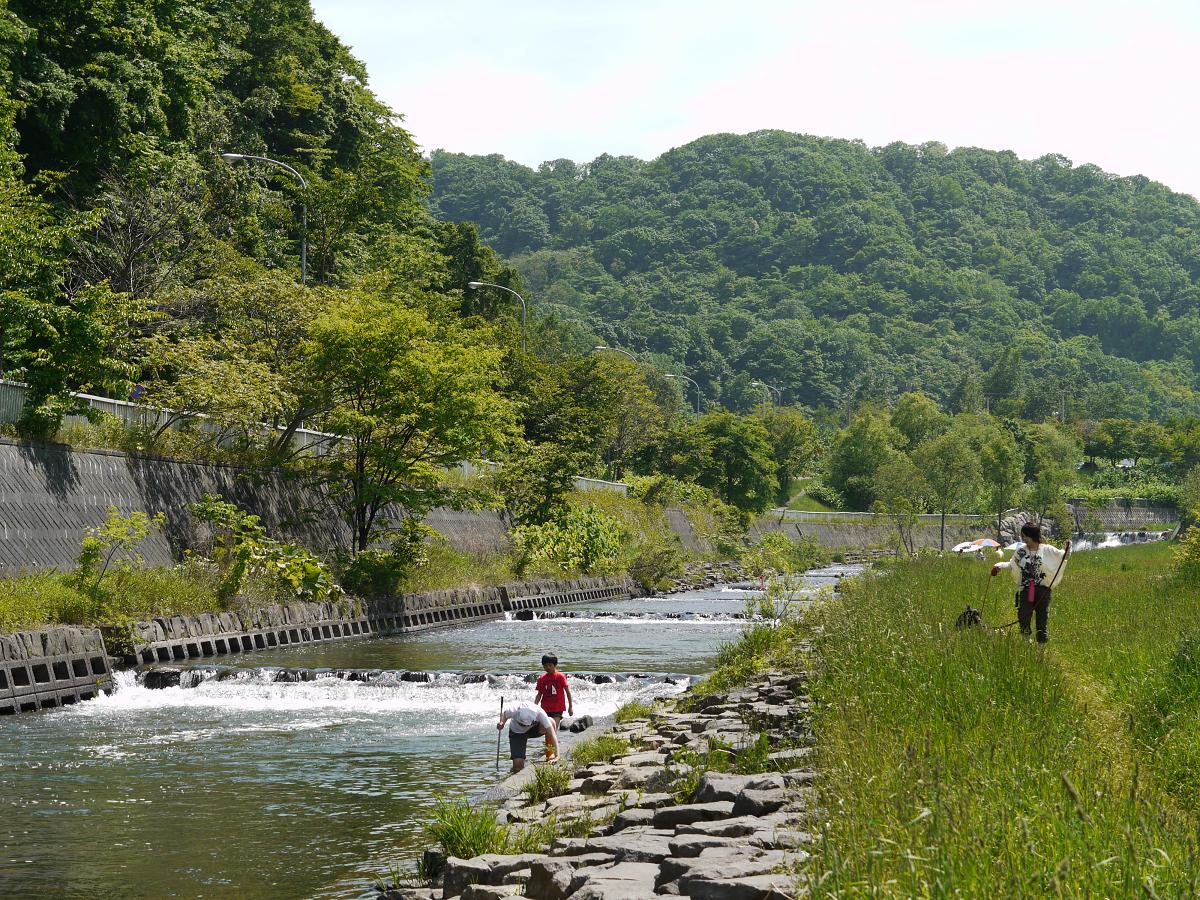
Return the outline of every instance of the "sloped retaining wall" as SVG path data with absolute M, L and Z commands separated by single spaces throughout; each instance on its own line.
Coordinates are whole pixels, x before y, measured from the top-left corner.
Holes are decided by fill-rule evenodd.
M 0 716 L 72 704 L 112 690 L 111 668 L 99 630 L 70 627 L 57 628 L 0 635 Z
M 383 635 L 419 631 L 476 621 L 499 618 L 508 612 L 574 603 L 628 598 L 633 595 L 634 583 L 628 578 L 591 578 L 513 583 L 495 587 L 454 589 L 368 601 L 368 616 L 374 630 Z

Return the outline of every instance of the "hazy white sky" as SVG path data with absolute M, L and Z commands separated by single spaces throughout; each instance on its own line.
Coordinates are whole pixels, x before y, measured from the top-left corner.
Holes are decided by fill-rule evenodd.
M 896 140 L 1011 149 L 1026 159 L 1054 151 L 1123 175 L 1142 174 L 1200 197 L 1200 0 L 748 0 L 490 0 L 312 0 L 316 14 L 366 62 L 375 92 L 406 117 L 407 126 L 424 148 L 501 154 L 528 164 L 564 157 L 586 162 L 604 152 L 650 158 L 705 134 L 774 128 L 883 144 Z

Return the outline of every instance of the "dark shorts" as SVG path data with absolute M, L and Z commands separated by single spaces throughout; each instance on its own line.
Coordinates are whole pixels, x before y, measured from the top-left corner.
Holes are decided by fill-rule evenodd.
M 556 721 L 560 723 L 564 715 L 564 711 L 553 712 L 547 711 L 547 716 Z
M 510 727 L 509 733 L 510 753 L 512 759 L 525 759 L 527 754 L 527 743 L 530 738 L 536 739 L 541 737 L 540 730 L 536 724 L 528 731 L 521 733 L 514 732 Z

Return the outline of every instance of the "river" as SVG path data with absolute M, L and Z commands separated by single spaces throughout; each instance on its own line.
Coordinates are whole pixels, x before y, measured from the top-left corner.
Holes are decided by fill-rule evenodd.
M 536 621 L 493 621 L 406 636 L 351 641 L 229 657 L 233 671 L 210 670 L 196 686 L 148 690 L 130 673 L 121 673 L 114 694 L 74 706 L 0 721 L 0 897 L 373 898 L 372 883 L 392 866 L 410 867 L 426 842 L 420 829 L 436 794 L 472 797 L 496 780 L 496 732 L 493 725 L 501 696 L 533 696 L 525 676 L 539 671 L 542 652 L 555 652 L 565 672 L 594 674 L 570 679 L 577 714 L 607 715 L 628 699 L 677 693 L 708 668 L 719 645 L 736 636 L 747 592 L 721 587 L 676 595 L 540 611 Z M 810 591 L 835 580 L 835 569 L 806 575 Z M 304 671 L 304 681 L 280 681 L 280 670 Z M 404 672 L 423 672 L 429 681 L 405 680 Z

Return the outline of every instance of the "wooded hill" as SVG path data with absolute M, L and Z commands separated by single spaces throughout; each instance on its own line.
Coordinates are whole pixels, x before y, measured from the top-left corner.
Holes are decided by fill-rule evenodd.
M 992 411 L 1038 419 L 1059 409 L 1065 391 L 1068 418 L 1167 417 L 1196 412 L 1200 337 L 1200 203 L 1143 177 L 1120 177 L 1052 155 L 1028 162 L 1009 152 L 896 143 L 883 147 L 776 131 L 708 136 L 649 161 L 604 155 L 585 165 L 559 159 L 532 169 L 503 158 L 434 152 L 432 209 L 442 218 L 477 222 L 484 239 L 515 264 L 538 304 L 584 317 L 608 343 L 659 355 L 701 383 L 706 397 L 743 410 L 762 398 L 752 378 L 784 386 L 784 402 L 838 408 L 859 399 L 887 400 L 907 390 L 923 390 L 951 409 L 970 409 L 990 399 Z

